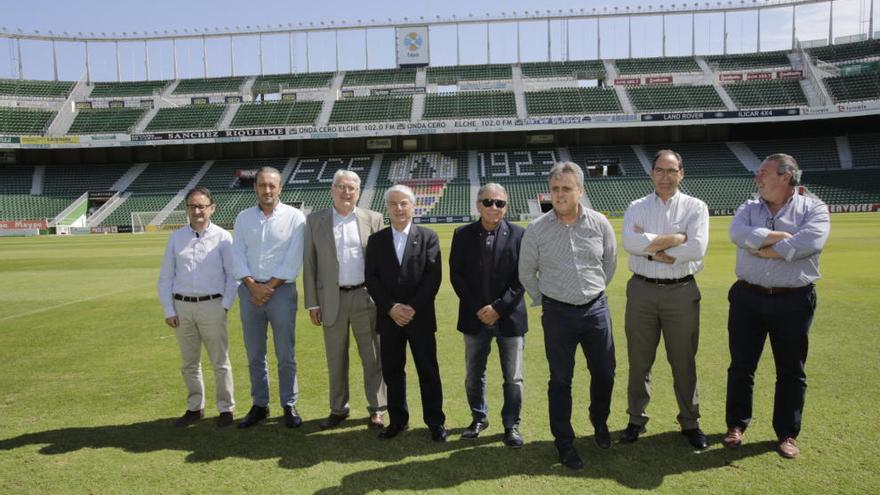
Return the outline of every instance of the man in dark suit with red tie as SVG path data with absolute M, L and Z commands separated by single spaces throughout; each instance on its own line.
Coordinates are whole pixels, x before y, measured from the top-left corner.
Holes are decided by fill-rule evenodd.
M 438 237 L 432 230 L 414 225 L 412 221 L 415 205 L 415 196 L 409 187 L 399 184 L 387 189 L 384 197 L 392 225 L 371 235 L 366 249 L 365 276 L 368 291 L 377 307 L 376 329 L 380 336 L 380 349 L 383 377 L 387 387 L 387 398 L 390 423 L 378 436 L 383 439 L 390 439 L 408 429 L 409 415 L 406 398 L 406 347 L 409 343 L 419 378 L 424 421 L 430 429 L 432 441 L 446 442 L 445 416 L 442 409 L 442 385 L 438 367 L 435 333 L 437 328 L 434 303 L 441 281 L 441 263 Z
M 459 298 L 458 329 L 464 334 L 466 361 L 465 389 L 472 416 L 472 423 L 462 434 L 463 439 L 475 439 L 489 426 L 486 396 L 486 366 L 493 339 L 497 342 L 503 379 L 504 402 L 501 414 L 504 431 L 504 444 L 517 449 L 524 444 L 519 431 L 523 386 L 523 362 L 524 336 L 528 328 L 523 287 L 518 278 L 518 264 L 520 245 L 525 229 L 509 223 L 505 218 L 508 201 L 507 193 L 500 184 L 489 183 L 482 186 L 478 192 L 477 209 L 480 214 L 480 220 L 456 229 L 452 242 L 449 261 L 451 283 Z

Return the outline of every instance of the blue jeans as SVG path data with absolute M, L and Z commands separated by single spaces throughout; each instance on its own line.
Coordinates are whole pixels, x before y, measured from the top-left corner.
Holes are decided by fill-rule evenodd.
M 578 345 L 582 348 L 591 375 L 589 413 L 593 424 L 604 424 L 609 415 L 616 365 L 611 319 L 606 297 L 603 293 L 592 302 L 581 306 L 568 305 L 545 299 L 543 303 L 542 325 L 544 330 L 545 350 L 550 372 L 548 395 L 550 426 L 558 450 L 562 451 L 572 447 L 575 435 L 571 424 L 572 404 L 571 386 L 575 364 L 575 356 Z
M 801 428 L 801 421 L 807 387 L 805 369 L 808 347 L 808 336 L 817 301 L 815 289 L 811 286 L 792 292 L 773 295 L 759 293 L 737 282 L 731 288 L 728 296 L 730 304 L 728 326 L 731 361 L 728 371 L 726 408 L 726 426 L 745 429 L 750 423 L 752 416 L 754 377 L 766 338 L 769 336 L 776 367 L 776 380 L 773 419 L 773 427 L 778 437 L 797 437 Z
M 464 334 L 466 361 L 466 372 L 465 387 L 468 401 L 474 421 L 488 421 L 488 405 L 486 401 L 486 367 L 492 341 L 495 336 L 493 331 L 483 329 L 475 334 Z M 504 428 L 518 427 L 522 402 L 523 382 L 523 360 L 524 336 L 509 337 L 497 336 L 501 367 L 503 378 L 504 403 L 501 413 Z
M 256 306 L 250 301 L 251 293 L 243 283 L 239 287 L 240 311 L 243 331 L 244 343 L 247 355 L 253 405 L 268 408 L 269 398 L 269 381 L 267 359 L 267 330 L 270 322 L 273 330 L 273 340 L 278 366 L 279 393 L 282 407 L 295 405 L 298 394 L 295 353 L 295 332 L 297 291 L 294 283 L 288 283 L 277 287 L 269 302 L 262 306 Z

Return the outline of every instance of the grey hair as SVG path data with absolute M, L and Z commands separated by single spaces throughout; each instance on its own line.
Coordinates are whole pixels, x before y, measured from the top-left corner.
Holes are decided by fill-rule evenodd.
M 478 200 L 483 197 L 484 193 L 490 190 L 494 190 L 500 192 L 507 198 L 508 196 L 507 192 L 503 186 L 497 183 L 490 182 L 483 185 L 479 188 L 477 196 Z
M 387 204 L 390 194 L 394 192 L 398 192 L 403 193 L 414 205 L 416 201 L 415 195 L 411 188 L 403 184 L 396 184 L 386 190 L 384 194 L 384 200 Z
M 359 175 L 353 171 L 344 169 L 338 169 L 334 174 L 332 184 L 336 185 L 339 180 L 343 178 L 353 180 L 355 183 L 357 188 L 360 189 L 361 181 Z
M 791 176 L 789 185 L 794 187 L 800 184 L 802 172 L 794 158 L 790 155 L 783 153 L 777 153 L 769 155 L 765 158 L 764 162 L 773 162 L 777 164 L 777 175 L 783 175 L 790 172 Z
M 681 170 L 683 169 L 683 161 L 681 155 L 677 152 L 673 150 L 669 149 L 661 149 L 656 152 L 653 158 L 652 163 L 652 169 L 656 168 L 656 164 L 659 159 L 666 155 L 671 155 L 677 160 L 678 164 L 678 169 Z
M 565 173 L 574 174 L 577 182 L 583 190 L 584 186 L 584 173 L 580 166 L 573 162 L 569 161 L 559 162 L 554 165 L 549 172 L 548 181 L 551 181 L 560 175 Z
M 279 170 L 273 167 L 269 166 L 263 166 L 258 169 L 254 179 L 258 179 L 261 174 L 276 174 L 279 178 L 279 183 L 281 180 L 281 174 Z

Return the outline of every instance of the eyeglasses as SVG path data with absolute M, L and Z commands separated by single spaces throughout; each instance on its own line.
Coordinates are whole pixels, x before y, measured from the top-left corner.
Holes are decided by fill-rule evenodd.
M 205 205 L 197 204 L 187 204 L 186 207 L 191 210 L 204 210 L 214 205 L 212 204 Z
M 670 169 L 664 168 L 653 168 L 652 172 L 660 176 L 672 176 L 677 174 L 677 173 L 681 170 L 677 168 L 673 169 L 669 168 Z
M 507 203 L 507 200 L 495 199 L 490 199 L 482 199 L 481 202 L 482 205 L 487 208 L 491 207 L 493 204 L 500 209 L 505 207 Z
M 335 184 L 332 186 L 338 190 L 346 192 L 354 192 L 358 190 L 358 187 L 354 186 L 338 184 Z

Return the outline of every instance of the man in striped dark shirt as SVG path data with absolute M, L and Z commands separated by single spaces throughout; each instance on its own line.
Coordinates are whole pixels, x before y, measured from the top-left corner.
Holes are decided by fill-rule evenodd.
M 562 465 L 572 469 L 583 469 L 583 463 L 574 446 L 574 431 L 571 424 L 572 395 L 571 387 L 578 344 L 583 348 L 591 375 L 589 412 L 595 431 L 595 441 L 600 448 L 610 448 L 611 442 L 607 425 L 616 365 L 611 319 L 604 290 L 612 278 L 616 267 L 617 250 L 615 237 L 610 222 L 601 214 L 582 205 L 580 201 L 585 192 L 583 171 L 576 163 L 562 162 L 555 165 L 548 174 L 553 209 L 532 222 L 528 227 L 522 241 L 519 265 L 520 280 L 536 306 L 541 304 L 546 356 L 550 371 L 548 390 L 550 424 Z

